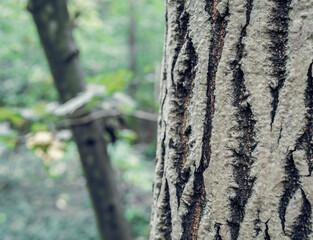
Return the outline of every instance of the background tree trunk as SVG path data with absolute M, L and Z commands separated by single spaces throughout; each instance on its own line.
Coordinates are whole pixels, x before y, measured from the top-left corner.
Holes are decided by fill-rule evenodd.
M 136 74 L 137 68 L 136 49 L 136 38 L 135 33 L 136 29 L 135 12 L 135 4 L 134 0 L 128 0 L 129 10 L 129 24 L 128 35 L 129 55 L 129 67 L 130 71 L 132 71 L 135 76 Z
M 160 114 L 158 130 L 158 144 L 150 239 L 213 239 L 217 240 L 238 239 L 313 239 L 312 224 L 313 184 L 312 172 L 313 156 L 313 85 L 312 74 L 313 0 L 290 1 L 270 0 L 265 1 L 249 0 L 197 0 L 191 1 L 167 0 L 166 21 L 166 29 L 160 102 Z
M 86 124 L 76 125 L 72 127 L 73 132 L 80 155 L 83 168 L 87 181 L 89 190 L 97 218 L 101 238 L 109 240 L 116 239 L 130 239 L 130 233 L 126 221 L 123 216 L 122 205 L 119 198 L 113 172 L 110 163 L 106 148 L 106 143 L 102 136 L 102 128 L 98 120 L 93 120 Z M 54 80 L 62 102 L 64 103 L 73 98 L 85 90 L 85 85 L 83 71 L 78 58 L 78 49 L 73 39 L 71 26 L 65 0 L 30 0 L 28 7 L 34 18 L 40 38 L 42 44 L 44 48 Z M 70 120 L 74 120 L 82 116 L 88 116 L 91 112 L 81 112 L 77 111 L 71 115 Z

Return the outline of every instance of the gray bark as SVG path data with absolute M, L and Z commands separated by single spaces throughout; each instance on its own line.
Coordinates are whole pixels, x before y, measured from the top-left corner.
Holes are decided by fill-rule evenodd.
M 126 221 L 123 216 L 122 205 L 118 195 L 116 184 L 114 180 L 114 176 L 106 149 L 106 143 L 102 136 L 102 129 L 99 120 L 92 120 L 85 123 L 72 125 L 72 129 L 79 151 L 83 168 L 97 219 L 101 239 L 109 240 L 114 239 L 130 239 L 130 233 Z M 85 90 L 85 85 L 83 71 L 78 58 L 78 49 L 73 39 L 71 26 L 65 0 L 29 0 L 28 8 L 33 16 L 52 74 L 54 78 L 56 87 L 59 93 L 61 102 L 64 103 L 73 98 Z M 92 116 L 92 113 L 82 109 L 75 112 L 69 116 L 69 120 L 74 123 L 77 118 Z
M 313 180 L 312 174 L 313 164 L 313 81 L 312 76 L 313 54 L 313 0 L 290 1 L 264 0 L 166 0 L 166 24 L 163 69 L 161 80 L 160 113 L 158 124 L 158 144 L 151 221 L 150 239 L 212 239 L 216 240 L 257 239 L 267 240 L 272 239 L 313 239 L 312 226 Z

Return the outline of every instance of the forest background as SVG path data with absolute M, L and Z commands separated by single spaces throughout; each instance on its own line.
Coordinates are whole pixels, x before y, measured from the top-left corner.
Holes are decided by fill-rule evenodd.
M 48 66 L 30 13 L 26 11 L 27 0 L 0 1 L 0 149 L 0 239 L 97 239 L 97 231 L 94 215 L 79 162 L 79 156 L 64 116 L 56 116 L 52 110 L 58 98 Z M 73 33 L 80 52 L 80 57 L 88 83 L 106 86 L 102 94 L 93 98 L 89 107 L 97 107 L 100 112 L 119 112 L 103 119 L 103 124 L 107 131 L 106 138 L 115 143 L 109 144 L 108 149 L 124 201 L 126 210 L 126 218 L 130 223 L 133 234 L 137 239 L 146 239 L 148 235 L 155 149 L 156 119 L 163 38 L 164 14 L 164 2 L 155 0 L 69 0 L 68 4 L 73 26 Z

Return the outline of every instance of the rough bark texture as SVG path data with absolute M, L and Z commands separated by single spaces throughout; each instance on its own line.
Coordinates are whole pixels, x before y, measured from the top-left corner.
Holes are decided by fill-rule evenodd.
M 313 180 L 312 176 L 313 162 L 313 82 L 312 78 L 313 52 L 313 0 L 293 0 L 166 0 L 166 25 L 160 103 L 160 117 L 158 123 L 158 145 L 152 210 L 150 239 L 210 239 L 214 240 L 259 239 L 265 240 L 274 239 L 313 239 L 312 226 Z
M 114 180 L 114 176 L 106 150 L 106 144 L 102 136 L 102 128 L 98 120 L 93 120 L 86 124 L 76 125 L 72 127 L 73 132 L 79 151 L 83 168 L 87 181 L 89 190 L 97 218 L 101 239 L 107 240 L 118 239 L 125 240 L 130 238 L 130 234 L 125 220 L 123 214 L 120 200 L 118 196 L 117 188 Z M 72 36 L 71 26 L 65 0 L 30 0 L 28 7 L 32 14 L 35 21 L 42 45 L 43 45 L 55 83 L 60 96 L 61 102 L 65 103 L 85 90 L 84 77 L 82 69 L 78 57 L 79 52 Z M 70 120 L 84 116 L 92 113 L 80 110 L 70 115 Z

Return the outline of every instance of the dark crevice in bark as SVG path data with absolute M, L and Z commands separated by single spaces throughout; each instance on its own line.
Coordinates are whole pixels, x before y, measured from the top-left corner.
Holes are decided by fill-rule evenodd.
M 160 222 L 158 225 L 160 229 L 158 230 L 162 233 L 163 237 L 162 239 L 171 239 L 172 225 L 171 207 L 170 204 L 170 196 L 168 182 L 166 179 L 165 184 L 165 191 L 163 200 L 162 198 L 162 203 L 161 210 L 162 208 L 161 214 L 160 218 L 159 216 Z
M 236 118 L 239 120 L 238 125 L 236 130 L 240 132 L 241 137 L 238 137 L 239 141 L 240 141 L 238 149 L 231 149 L 233 153 L 232 157 L 234 158 L 233 165 L 233 170 L 236 182 L 239 187 L 234 189 L 236 193 L 235 197 L 230 199 L 231 205 L 231 223 L 230 227 L 232 239 L 237 239 L 239 234 L 240 224 L 243 220 L 245 212 L 245 206 L 252 193 L 252 190 L 255 179 L 250 177 L 250 169 L 254 161 L 252 155 L 253 152 L 256 146 L 255 138 L 255 131 L 254 129 L 255 123 L 250 105 L 246 104 L 244 107 L 238 102 L 239 111 Z M 238 85 L 237 84 L 238 88 L 244 89 L 243 85 Z M 240 79 L 241 78 L 236 78 L 235 81 Z
M 219 1 L 214 1 L 213 4 L 211 0 L 207 2 L 206 10 L 208 13 L 211 20 L 211 24 L 213 25 L 212 31 L 212 35 L 210 47 L 209 63 L 207 77 L 207 89 L 206 94 L 207 98 L 206 111 L 204 125 L 203 143 L 201 160 L 206 169 L 208 166 L 210 160 L 211 150 L 210 142 L 212 129 L 212 123 L 214 112 L 214 102 L 215 98 L 214 95 L 216 75 L 218 67 L 222 53 L 224 44 L 224 40 L 226 33 L 227 22 L 226 18 L 227 18 L 229 14 L 229 10 L 228 6 L 224 17 L 221 17 L 217 11 L 216 7 Z
M 165 158 L 166 148 L 165 144 L 166 138 L 166 124 L 164 121 L 164 134 L 161 143 L 161 159 L 157 159 L 157 161 L 161 161 L 159 168 L 160 170 L 157 172 L 159 180 L 160 179 L 162 179 L 164 174 L 164 170 L 165 162 L 164 164 Z M 161 186 L 162 188 L 162 184 L 161 182 L 154 186 L 154 188 L 158 189 L 158 194 L 157 199 L 159 199 L 160 192 Z
M 287 155 L 287 160 L 285 168 L 286 174 L 286 178 L 284 182 L 284 192 L 280 202 L 279 213 L 282 225 L 283 232 L 285 230 L 285 220 L 286 210 L 289 203 L 291 199 L 300 186 L 300 176 L 294 162 L 293 157 L 293 152 L 300 150 L 304 150 L 306 153 L 306 160 L 308 165 L 309 175 L 310 177 L 312 172 L 313 146 L 312 142 L 313 130 L 313 88 L 312 67 L 313 63 L 311 63 L 309 67 L 307 77 L 308 75 L 307 85 L 305 93 L 305 105 L 307 109 L 306 124 L 304 129 L 304 133 L 297 139 L 296 144 L 294 150 L 289 151 Z M 304 225 L 301 225 L 301 228 L 304 235 L 308 231 Z M 311 221 L 311 213 L 308 220 L 305 221 Z M 311 227 L 309 230 L 311 231 Z
M 214 240 L 222 240 L 222 238 L 220 234 L 220 226 L 223 224 L 219 223 L 215 223 L 214 228 L 216 229 L 216 233 L 214 237 Z
M 185 0 L 179 0 L 176 4 L 176 8 L 177 16 L 175 20 L 176 24 L 174 39 L 176 46 L 174 50 L 174 54 L 171 69 L 171 76 L 172 86 L 174 97 L 170 104 L 175 106 L 176 112 L 175 110 L 176 119 L 174 129 L 177 134 L 177 138 L 171 138 L 169 142 L 169 148 L 174 149 L 176 154 L 172 160 L 178 174 L 178 180 L 176 186 L 176 194 L 179 206 L 181 196 L 185 183 L 188 179 L 185 180 L 183 176 L 188 176 L 190 173 L 180 173 L 185 163 L 188 152 L 188 137 L 189 135 L 185 133 L 186 129 L 187 107 L 189 103 L 194 84 L 195 72 L 195 67 L 197 63 L 197 56 L 191 39 L 188 35 L 189 14 L 185 10 Z M 182 56 L 182 63 L 179 63 L 184 67 L 182 71 L 178 71 L 176 77 L 174 74 L 175 65 L 179 56 Z M 180 141 L 176 140 L 180 138 Z
M 203 174 L 205 167 L 202 165 L 195 171 L 194 176 L 194 182 L 193 187 L 194 191 L 193 195 L 192 202 L 189 209 L 188 208 L 188 212 L 183 218 L 183 232 L 181 240 L 182 239 L 186 239 L 195 240 L 197 239 L 199 224 L 202 216 L 202 212 L 205 206 L 205 192 Z
M 174 143 L 173 144 L 176 149 L 177 155 L 177 159 L 174 160 L 174 164 L 177 170 L 178 176 L 178 180 L 176 186 L 177 191 L 176 193 L 178 201 L 178 207 L 180 204 L 180 199 L 185 185 L 189 178 L 189 173 L 190 169 L 186 169 L 183 173 L 182 171 L 183 167 L 184 167 L 189 150 L 188 143 L 189 137 L 192 131 L 191 126 L 186 127 L 187 115 L 187 108 L 190 102 L 191 97 L 194 86 L 194 81 L 196 72 L 195 67 L 197 63 L 198 59 L 197 55 L 194 48 L 191 38 L 187 36 L 186 48 L 183 53 L 186 57 L 181 65 L 184 66 L 183 71 L 179 71 L 177 75 L 179 79 L 175 79 L 177 83 L 175 88 L 177 103 L 177 126 L 180 142 Z
M 174 113 L 176 119 L 174 128 L 178 136 L 174 138 L 170 138 L 168 145 L 169 149 L 174 149 L 175 155 L 172 160 L 172 162 L 177 171 L 178 177 L 176 185 L 176 195 L 178 202 L 178 208 L 180 204 L 180 199 L 185 185 L 189 178 L 190 172 L 189 174 L 190 169 L 186 169 L 183 173 L 182 170 L 185 164 L 189 149 L 188 146 L 188 140 L 192 130 L 190 126 L 186 127 L 187 115 L 187 108 L 190 102 L 190 100 L 194 86 L 195 72 L 196 72 L 195 67 L 197 63 L 198 59 L 197 55 L 194 48 L 191 38 L 187 35 L 186 40 L 185 48 L 181 49 L 179 54 L 182 56 L 182 62 L 180 62 L 181 66 L 184 66 L 182 71 L 178 70 L 175 81 L 177 85 L 173 85 L 174 90 L 173 92 L 175 100 L 172 100 L 170 104 L 174 105 L 176 109 Z
M 165 94 L 160 107 L 161 107 L 161 111 L 160 115 L 163 116 L 164 105 L 165 103 L 168 92 L 167 87 L 165 90 Z
M 211 151 L 210 148 L 210 142 L 212 127 L 212 122 L 214 110 L 214 94 L 216 73 L 221 56 L 223 48 L 226 31 L 227 22 L 225 18 L 229 15 L 228 10 L 224 17 L 221 17 L 216 10 L 216 6 L 219 1 L 215 1 L 208 11 L 212 26 L 212 36 L 210 48 L 209 61 L 207 80 L 207 104 L 205 118 L 202 153 L 200 167 L 194 171 L 194 182 L 193 186 L 194 192 L 188 213 L 183 217 L 183 232 L 182 239 L 190 239 L 192 240 L 197 239 L 199 225 L 205 205 L 205 195 L 206 197 L 203 174 L 209 163 Z
M 297 143 L 298 143 L 296 147 L 297 150 L 300 149 L 305 151 L 306 153 L 306 160 L 308 168 L 308 176 L 306 177 L 310 177 L 312 174 L 312 170 L 313 152 L 313 146 L 311 142 L 313 133 L 312 118 L 311 118 L 308 116 L 306 120 L 307 120 L 307 124 L 304 132 L 298 140 Z
M 174 35 L 174 39 L 176 42 L 176 46 L 174 50 L 173 63 L 172 61 L 171 72 L 171 79 L 173 86 L 175 86 L 174 79 L 174 70 L 177 60 L 179 54 L 185 41 L 186 41 L 188 24 L 189 22 L 189 15 L 185 10 L 185 0 L 178 0 L 176 4 L 177 4 L 176 10 L 178 14 L 177 13 L 176 22 L 176 29 L 174 30 L 175 34 Z
M 256 238 L 262 230 L 261 227 L 261 223 L 262 223 L 259 216 L 260 214 L 260 210 L 258 209 L 257 213 L 257 217 L 254 221 L 254 226 L 255 234 L 254 238 Z
M 307 109 L 306 120 L 306 126 L 304 134 L 303 134 L 299 140 L 300 145 L 301 143 L 301 148 L 305 150 L 306 152 L 307 161 L 309 173 L 309 176 L 311 176 L 313 168 L 313 146 L 312 142 L 313 132 L 313 81 L 312 70 L 313 62 L 312 62 L 309 67 L 307 75 L 308 79 L 307 81 L 307 85 L 305 93 L 305 105 Z
M 186 128 L 186 129 L 184 133 L 187 137 L 189 137 L 192 131 L 192 129 L 190 125 Z
M 299 174 L 294 162 L 293 155 L 294 150 L 293 150 L 288 153 L 285 166 L 286 178 L 283 183 L 284 185 L 284 192 L 282 198 L 281 196 L 279 211 L 279 215 L 281 220 L 282 228 L 282 229 L 285 233 L 285 220 L 286 210 L 289 203 L 292 198 L 299 187 Z
M 277 142 L 278 145 L 280 141 L 282 136 L 282 126 L 281 126 L 278 139 Z
M 250 20 L 250 16 L 253 6 L 253 1 L 248 0 L 246 4 L 246 22 L 241 31 L 241 33 L 237 47 L 237 51 L 236 60 L 232 62 L 231 67 L 233 74 L 234 100 L 233 105 L 237 108 L 237 112 L 235 115 L 238 122 L 234 130 L 240 133 L 240 136 L 238 137 L 239 145 L 237 149 L 229 149 L 232 151 L 233 165 L 233 171 L 236 183 L 238 184 L 238 188 L 234 188 L 236 195 L 230 199 L 231 214 L 231 218 L 228 222 L 231 234 L 231 239 L 234 240 L 238 239 L 240 227 L 240 225 L 243 220 L 245 212 L 245 206 L 252 193 L 252 190 L 255 179 L 250 177 L 250 169 L 254 161 L 252 155 L 253 152 L 256 146 L 255 135 L 255 131 L 254 127 L 256 122 L 254 119 L 251 106 L 246 101 L 248 96 L 245 85 L 244 73 L 242 71 L 240 63 L 243 57 L 244 45 L 242 41 L 246 34 Z
M 176 151 L 177 147 L 174 143 L 173 138 L 170 138 L 169 140 L 169 144 L 168 145 L 169 149 L 175 149 Z
M 264 240 L 271 240 L 269 233 L 269 228 L 268 224 L 269 220 L 265 222 L 265 235 Z
M 165 88 L 165 92 L 164 96 L 160 105 L 160 115 L 161 117 L 159 117 L 158 124 L 159 125 L 158 128 L 161 128 L 163 121 L 164 127 L 164 133 L 163 138 L 161 142 L 161 159 L 156 159 L 156 161 L 161 161 L 162 164 L 161 167 L 163 170 L 160 174 L 161 179 L 162 178 L 164 170 L 164 159 L 166 149 L 165 145 L 166 135 L 166 122 L 162 119 L 163 115 L 164 107 L 167 96 L 168 95 L 168 91 L 166 87 Z M 166 81 L 167 77 L 166 68 L 165 68 L 163 73 L 163 77 L 162 81 Z M 163 82 L 162 84 L 164 84 Z
M 207 1 L 205 8 L 205 10 L 208 14 L 209 16 L 209 20 L 213 26 L 217 19 L 217 18 L 221 18 L 221 17 L 217 9 L 217 5 L 219 4 L 220 0 L 210 0 L 212 1 Z M 229 13 L 225 14 L 228 15 L 228 14 Z M 228 5 L 228 3 L 226 4 Z M 228 6 L 226 7 L 228 8 Z M 228 10 L 227 11 L 228 13 Z
M 292 228 L 293 230 L 291 237 L 292 240 L 307 240 L 309 235 L 312 231 L 311 212 L 311 204 L 307 198 L 304 191 L 301 188 L 302 200 L 303 200 L 301 212 L 297 219 Z
M 273 24 L 273 29 L 269 30 L 268 33 L 271 39 L 271 44 L 269 48 L 272 54 L 273 55 L 269 58 L 272 64 L 272 71 L 271 75 L 274 77 L 277 82 L 274 86 L 269 86 L 271 94 L 273 98 L 272 102 L 271 121 L 271 128 L 274 121 L 279 101 L 279 97 L 280 91 L 284 85 L 286 77 L 286 64 L 287 58 L 286 51 L 288 39 L 288 27 L 290 18 L 289 17 L 290 6 L 291 0 L 287 0 L 283 1 L 279 0 L 271 0 L 275 3 L 271 13 L 272 14 L 270 24 Z
M 309 67 L 307 75 L 308 79 L 307 82 L 307 86 L 305 94 L 305 100 L 306 100 L 305 104 L 308 109 L 309 107 L 309 112 L 308 112 L 311 116 L 309 117 L 312 117 L 313 111 L 313 81 L 312 70 L 313 62 L 312 62 Z
M 229 9 L 228 4 L 225 16 L 221 17 L 216 8 L 220 0 L 216 0 L 212 1 L 207 1 L 207 4 L 205 8 L 209 15 L 209 19 L 213 25 L 212 30 L 212 35 L 210 47 L 209 63 L 207 77 L 207 89 L 206 94 L 207 98 L 206 111 L 204 125 L 203 143 L 201 160 L 206 169 L 210 163 L 211 148 L 210 144 L 212 128 L 212 123 L 214 112 L 214 104 L 215 98 L 214 94 L 215 86 L 216 75 L 218 67 L 221 57 L 223 49 L 224 44 L 224 40 L 226 33 L 227 22 L 227 18 L 229 14 Z

